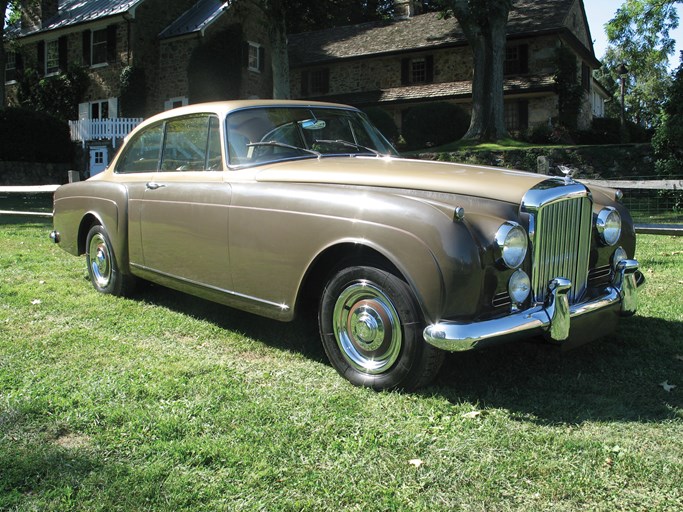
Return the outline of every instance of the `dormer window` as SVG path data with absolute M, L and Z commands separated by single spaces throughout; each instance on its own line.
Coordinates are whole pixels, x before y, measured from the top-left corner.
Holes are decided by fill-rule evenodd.
M 415 84 L 432 83 L 433 81 L 434 70 L 433 55 L 427 55 L 427 56 L 412 58 L 404 58 L 401 62 L 401 80 L 403 85 Z
M 508 45 L 506 49 L 504 67 L 504 75 L 510 75 L 525 74 L 529 72 L 528 65 L 528 44 L 521 44 L 519 45 Z

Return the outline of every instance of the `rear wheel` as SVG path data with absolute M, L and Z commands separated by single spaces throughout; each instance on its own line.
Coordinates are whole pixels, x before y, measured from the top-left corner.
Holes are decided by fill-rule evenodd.
M 319 309 L 319 324 L 323 346 L 331 363 L 340 374 L 354 384 L 373 388 L 377 390 L 394 389 L 414 389 L 425 385 L 433 379 L 443 360 L 443 352 L 427 344 L 422 337 L 423 323 L 410 287 L 395 275 L 373 267 L 358 266 L 343 269 L 330 280 L 324 290 Z
M 117 263 L 110 239 L 104 227 L 100 225 L 94 225 L 89 231 L 86 240 L 86 258 L 89 276 L 92 284 L 98 292 L 120 296 L 127 296 L 133 292 L 135 285 L 135 277 L 121 273 Z

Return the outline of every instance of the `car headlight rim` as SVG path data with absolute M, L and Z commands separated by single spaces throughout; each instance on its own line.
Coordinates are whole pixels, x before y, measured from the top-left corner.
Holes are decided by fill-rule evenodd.
M 605 207 L 598 214 L 596 222 L 596 228 L 601 240 L 605 245 L 612 246 L 616 244 L 619 240 L 621 235 L 622 225 L 621 217 L 618 211 L 613 207 Z
M 498 261 L 508 268 L 515 269 L 519 268 L 526 257 L 528 246 L 528 239 L 526 231 L 517 223 L 512 221 L 505 221 L 499 228 L 496 233 L 495 237 L 498 253 Z

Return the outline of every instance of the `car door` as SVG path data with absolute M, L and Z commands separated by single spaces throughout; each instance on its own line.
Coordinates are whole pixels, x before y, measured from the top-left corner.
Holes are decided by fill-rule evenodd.
M 142 256 L 146 270 L 161 274 L 165 277 L 222 290 L 231 290 L 228 243 L 228 220 L 231 195 L 231 186 L 224 181 L 218 118 L 210 115 L 194 115 L 170 120 L 165 123 L 159 170 L 144 186 L 144 191 L 138 206 Z

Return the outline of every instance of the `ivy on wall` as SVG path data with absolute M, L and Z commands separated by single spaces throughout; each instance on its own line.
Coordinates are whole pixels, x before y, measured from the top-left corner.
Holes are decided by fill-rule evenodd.
M 135 118 L 145 116 L 146 78 L 144 69 L 138 67 L 128 66 L 122 70 L 120 77 L 120 109 L 122 117 Z
M 578 120 L 585 92 L 579 81 L 577 61 L 576 56 L 567 47 L 558 47 L 556 55 L 556 62 L 557 70 L 555 74 L 555 85 L 558 96 L 559 124 L 572 130 L 576 129 L 578 124 Z
M 89 78 L 84 68 L 80 66 L 72 66 L 68 71 L 59 73 L 53 76 L 41 77 L 35 69 L 27 68 L 19 79 L 18 99 L 22 107 L 39 112 L 48 112 L 57 118 L 64 121 L 78 119 L 78 106 L 88 87 Z

